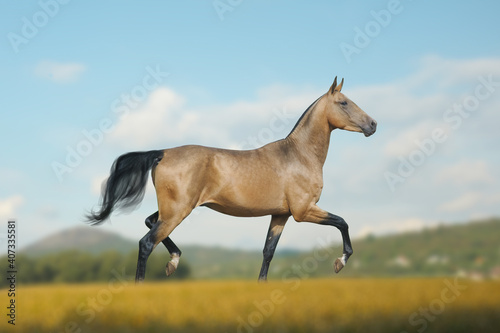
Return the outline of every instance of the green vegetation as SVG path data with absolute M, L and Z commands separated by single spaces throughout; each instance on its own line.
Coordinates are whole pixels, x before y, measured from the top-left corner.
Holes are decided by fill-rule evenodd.
M 416 232 L 377 237 L 373 235 L 353 241 L 354 254 L 338 277 L 442 276 L 457 275 L 479 279 L 484 278 L 500 278 L 500 246 L 498 239 L 500 232 L 500 218 L 496 218 L 463 224 L 445 225 Z M 67 242 L 68 235 L 74 234 L 67 231 L 27 248 L 16 259 L 19 271 L 17 275 L 20 283 L 108 281 L 113 275 L 113 271 L 125 272 L 130 278 L 134 278 L 137 255 L 137 244 L 110 233 L 105 233 L 96 228 L 86 228 L 85 234 L 79 229 L 80 238 L 70 238 L 73 246 Z M 163 246 L 158 246 L 148 261 L 146 277 L 147 281 L 191 278 L 192 279 L 257 279 L 262 259 L 262 251 L 249 251 L 219 248 L 215 247 L 185 246 L 179 245 L 183 252 L 178 270 L 173 276 L 167 279 L 163 270 L 170 256 Z M 333 262 L 342 252 L 340 245 L 322 248 L 309 252 L 280 251 L 279 247 L 271 265 L 269 276 L 269 280 L 281 280 L 291 278 L 328 277 L 333 275 Z M 5 272 L 8 263 L 5 257 L 0 259 L 0 269 Z M 120 251 L 109 251 L 109 244 L 120 244 Z M 2 279 L 0 286 L 6 286 L 6 280 Z M 96 252 L 96 249 L 104 249 L 104 252 Z
M 114 251 L 110 251 L 99 254 L 92 254 L 74 250 L 68 250 L 58 253 L 45 255 L 37 258 L 24 255 L 20 255 L 16 258 L 17 280 L 20 284 L 35 283 L 76 283 L 100 281 L 110 281 L 116 275 L 124 276 L 128 279 L 133 279 L 135 276 L 135 271 L 137 260 L 137 252 L 133 251 L 126 255 Z M 152 254 L 148 262 L 147 271 L 147 276 L 148 280 L 161 280 L 165 279 L 165 266 L 169 258 L 158 254 Z M 177 271 L 168 279 L 184 279 L 188 277 L 190 273 L 190 267 L 185 261 L 179 265 Z M 8 271 L 7 265 L 9 264 L 6 257 L 0 258 L 0 269 L 3 273 Z M 5 287 L 8 283 L 7 279 L 2 279 L 0 283 L 0 287 Z
M 370 235 L 362 239 L 353 239 L 354 253 L 347 265 L 338 275 L 344 277 L 368 277 L 441 276 L 460 275 L 479 279 L 484 278 L 500 279 L 500 244 L 498 240 L 500 233 L 500 218 L 495 218 L 462 224 L 442 225 L 420 231 L 379 237 Z M 183 247 L 183 257 L 189 260 L 193 268 L 192 277 L 201 279 L 240 278 L 256 279 L 262 262 L 262 255 L 260 251 L 249 252 L 247 251 Z M 342 252 L 341 244 L 330 247 L 321 248 L 308 252 L 280 252 L 279 248 L 271 264 L 269 278 L 276 280 L 299 277 L 328 277 L 334 275 L 333 262 Z M 335 228 L 330 231 L 336 233 Z
M 444 225 L 415 232 L 377 237 L 370 235 L 362 239 L 353 240 L 354 253 L 348 264 L 340 274 L 347 277 L 429 276 L 460 275 L 479 279 L 486 278 L 500 279 L 500 245 L 498 241 L 500 233 L 500 218 L 495 218 L 463 224 Z M 334 274 L 332 264 L 336 257 L 343 253 L 340 245 L 333 248 L 319 249 L 315 253 L 332 253 L 328 260 L 316 260 L 317 268 L 308 271 L 308 267 L 314 267 L 315 252 L 306 253 L 294 258 L 276 258 L 272 265 L 285 267 L 285 269 L 271 266 L 271 272 L 270 277 L 280 278 L 296 263 L 301 269 L 294 269 L 299 272 L 304 271 L 309 277 L 322 277 Z
M 349 276 L 427 276 L 452 275 L 457 274 L 482 276 L 486 278 L 496 274 L 500 266 L 500 245 L 498 241 L 500 233 L 500 218 L 496 218 L 464 224 L 442 226 L 417 232 L 381 237 L 375 237 L 371 236 L 364 239 L 353 241 L 355 252 L 350 263 L 350 268 L 344 272 Z M 317 271 L 321 275 L 321 269 Z M 339 247 L 337 251 L 341 251 Z

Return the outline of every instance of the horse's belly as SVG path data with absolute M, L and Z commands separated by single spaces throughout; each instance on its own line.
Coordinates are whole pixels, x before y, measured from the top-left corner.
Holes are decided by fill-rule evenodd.
M 254 184 L 246 187 L 227 188 L 212 194 L 210 197 L 203 201 L 203 205 L 222 213 L 235 216 L 248 217 L 254 216 L 275 215 L 285 214 L 289 212 L 289 208 L 284 195 L 284 192 L 272 187 L 258 187 Z
M 262 206 L 254 207 L 247 205 L 239 205 L 235 203 L 226 204 L 214 203 L 204 203 L 202 205 L 224 214 L 240 217 L 253 217 L 269 215 L 280 215 L 289 214 L 289 209 L 282 207 L 268 207 Z

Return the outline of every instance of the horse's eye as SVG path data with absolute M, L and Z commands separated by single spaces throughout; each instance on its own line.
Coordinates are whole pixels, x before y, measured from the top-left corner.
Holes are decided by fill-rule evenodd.
M 346 101 L 341 101 L 340 104 L 344 106 L 348 104 L 347 103 Z

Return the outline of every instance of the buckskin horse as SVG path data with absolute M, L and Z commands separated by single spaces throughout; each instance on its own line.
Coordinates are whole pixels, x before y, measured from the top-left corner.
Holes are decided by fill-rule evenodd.
M 340 230 L 343 241 L 343 255 L 334 262 L 334 269 L 337 274 L 346 264 L 353 252 L 348 231 L 348 224 L 341 218 L 316 206 L 323 188 L 323 166 L 326 159 L 332 130 L 339 129 L 363 133 L 367 137 L 376 132 L 377 123 L 341 92 L 344 80 L 338 85 L 336 76 L 331 88 L 307 108 L 287 137 L 253 150 L 228 150 L 195 145 L 189 145 L 169 149 L 127 153 L 117 158 L 111 169 L 110 175 L 103 187 L 99 210 L 89 212 L 88 221 L 94 225 L 104 222 L 115 209 L 135 207 L 143 198 L 150 169 L 157 196 L 158 211 L 146 218 L 145 223 L 150 230 L 139 242 L 139 251 L 135 282 L 144 280 L 147 260 L 154 248 L 162 242 L 169 251 L 171 259 L 166 266 L 167 277 L 177 269 L 181 254 L 180 250 L 169 237 L 170 233 L 186 218 L 195 207 L 204 206 L 225 214 L 241 217 L 272 216 L 265 243 L 259 281 L 267 280 L 268 269 L 283 229 L 290 215 L 298 222 L 308 222 L 336 227 Z

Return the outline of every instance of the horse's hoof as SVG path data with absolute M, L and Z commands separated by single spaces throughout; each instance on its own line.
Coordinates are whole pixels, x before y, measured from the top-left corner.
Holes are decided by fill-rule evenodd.
M 339 273 L 340 270 L 344 267 L 344 263 L 342 262 L 341 258 L 337 258 L 334 264 L 334 267 L 335 273 Z
M 179 263 L 180 255 L 176 253 L 175 253 L 171 255 L 171 260 L 167 263 L 166 268 L 166 273 L 167 277 L 173 274 L 177 268 Z
M 170 262 L 168 262 L 166 266 L 166 273 L 167 277 L 171 275 L 175 272 L 176 268 L 176 265 L 174 263 Z

